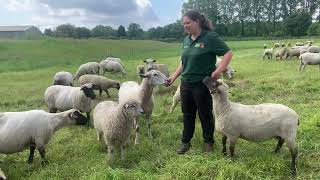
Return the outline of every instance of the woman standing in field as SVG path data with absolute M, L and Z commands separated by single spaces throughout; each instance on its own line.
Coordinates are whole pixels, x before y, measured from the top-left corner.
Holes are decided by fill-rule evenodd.
M 213 30 L 212 23 L 203 15 L 196 11 L 190 10 L 183 15 L 183 25 L 185 30 L 188 34 L 184 39 L 182 48 L 181 61 L 173 75 L 168 78 L 166 85 L 169 86 L 181 75 L 181 85 L 180 89 L 181 101 L 181 107 L 183 115 L 183 121 L 182 144 L 177 150 L 177 154 L 184 154 L 190 149 L 191 145 L 190 141 L 194 134 L 196 113 L 197 111 L 200 119 L 203 133 L 204 143 L 204 152 L 211 152 L 213 149 L 214 137 L 213 139 L 214 129 L 214 118 L 212 112 L 212 97 L 207 87 L 202 83 L 202 79 L 207 76 L 211 76 L 211 78 L 216 79 L 220 77 L 223 70 L 227 67 L 230 62 L 232 57 L 232 53 L 228 46 L 224 42 Z M 219 67 L 215 67 L 216 60 L 216 56 L 223 56 L 222 60 Z

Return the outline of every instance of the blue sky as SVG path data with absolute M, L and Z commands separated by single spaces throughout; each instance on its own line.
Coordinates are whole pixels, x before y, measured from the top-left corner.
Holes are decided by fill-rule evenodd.
M 141 25 L 145 30 L 151 27 L 162 26 L 174 22 L 179 19 L 182 5 L 185 0 L 0 0 L 0 26 L 9 25 L 35 25 L 41 28 L 41 29 L 54 27 L 60 24 L 69 23 L 79 26 L 84 26 L 91 28 L 98 24 L 109 25 L 115 28 L 121 25 L 127 26 L 130 22 L 135 22 Z

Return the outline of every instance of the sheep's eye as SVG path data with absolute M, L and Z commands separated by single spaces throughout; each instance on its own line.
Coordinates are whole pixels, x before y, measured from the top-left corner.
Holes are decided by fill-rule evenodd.
M 158 74 L 153 74 L 153 76 L 158 76 Z

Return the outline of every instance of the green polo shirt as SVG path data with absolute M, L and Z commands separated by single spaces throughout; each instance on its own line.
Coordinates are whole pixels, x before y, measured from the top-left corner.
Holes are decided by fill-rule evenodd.
M 181 56 L 182 64 L 181 80 L 188 82 L 198 82 L 207 76 L 211 76 L 212 73 L 215 69 L 216 60 L 216 56 L 222 56 L 230 50 L 223 40 L 218 36 L 218 34 L 212 31 L 203 31 L 193 42 L 190 35 L 186 36 L 183 41 L 182 54 Z

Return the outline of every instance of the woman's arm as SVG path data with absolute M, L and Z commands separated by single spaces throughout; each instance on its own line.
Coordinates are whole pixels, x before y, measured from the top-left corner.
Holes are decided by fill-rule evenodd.
M 181 61 L 173 74 L 174 75 L 172 75 L 166 80 L 166 84 L 164 85 L 169 86 L 172 84 L 173 84 L 177 77 L 179 77 L 182 71 L 182 61 Z

